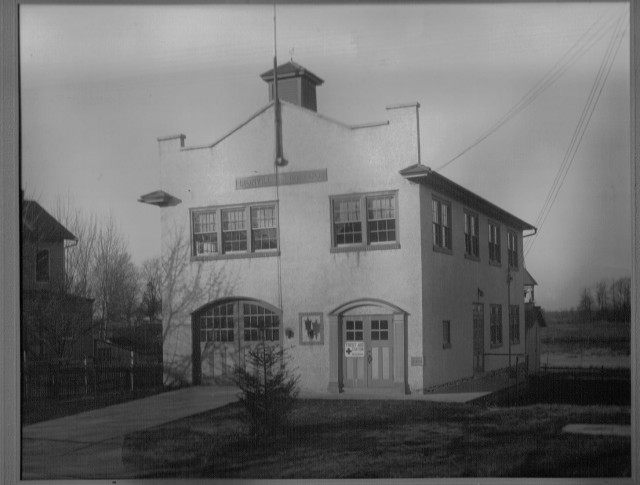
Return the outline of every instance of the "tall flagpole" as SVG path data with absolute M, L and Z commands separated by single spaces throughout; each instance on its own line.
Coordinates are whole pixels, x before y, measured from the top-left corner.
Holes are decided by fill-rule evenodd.
M 275 161 L 276 165 L 281 166 L 286 164 L 286 160 L 284 159 L 282 141 L 282 131 L 281 108 L 278 91 L 277 59 L 277 49 L 276 26 L 276 2 L 274 1 L 273 8 L 274 16 L 273 14 L 274 28 L 274 56 L 273 60 L 274 90 L 274 106 L 275 116 L 276 138 L 276 157 Z

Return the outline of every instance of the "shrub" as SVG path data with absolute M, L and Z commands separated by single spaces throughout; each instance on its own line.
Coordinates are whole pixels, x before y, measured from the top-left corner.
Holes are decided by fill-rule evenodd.
M 258 437 L 281 432 L 288 416 L 292 409 L 299 393 L 298 384 L 298 377 L 291 374 L 286 364 L 284 351 L 276 347 L 267 345 L 263 343 L 247 352 L 247 367 L 236 366 L 234 373 L 234 381 L 241 391 L 239 399 L 243 407 L 242 419 L 249 427 L 250 434 L 254 437 Z

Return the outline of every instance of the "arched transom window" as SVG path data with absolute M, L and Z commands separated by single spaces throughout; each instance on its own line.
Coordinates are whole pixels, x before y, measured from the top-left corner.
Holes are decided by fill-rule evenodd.
M 274 308 L 254 300 L 236 300 L 213 305 L 202 310 L 196 315 L 199 325 L 201 342 L 237 342 L 241 341 L 248 342 L 278 342 L 280 338 L 280 313 Z

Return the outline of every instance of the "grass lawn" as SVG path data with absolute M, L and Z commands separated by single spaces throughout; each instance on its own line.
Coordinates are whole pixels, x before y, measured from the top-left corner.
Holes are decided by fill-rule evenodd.
M 127 436 L 123 448 L 123 460 L 139 468 L 142 476 L 154 477 L 279 478 L 371 478 L 471 477 L 630 477 L 630 438 L 572 435 L 560 433 L 563 425 L 574 423 L 630 424 L 629 407 L 538 405 L 516 408 L 489 408 L 476 405 L 406 401 L 299 400 L 288 425 L 279 436 L 272 436 L 265 444 L 255 444 L 246 439 L 239 418 L 240 405 L 235 404 Z

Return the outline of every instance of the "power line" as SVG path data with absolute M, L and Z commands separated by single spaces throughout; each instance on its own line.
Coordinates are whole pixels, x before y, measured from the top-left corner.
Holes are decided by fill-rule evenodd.
M 589 28 L 554 65 L 515 105 L 486 131 L 466 148 L 457 155 L 436 169 L 437 173 L 464 155 L 487 138 L 528 106 L 541 94 L 557 80 L 572 65 L 587 52 L 606 34 L 614 20 L 611 19 L 602 23 L 599 18 Z M 582 43 L 590 34 L 591 36 L 586 42 Z M 592 29 L 596 31 L 591 33 Z M 600 23 L 598 27 L 595 26 Z
M 602 92 L 612 68 L 614 61 L 626 31 L 626 14 L 618 20 L 604 56 L 575 130 L 562 162 L 536 221 L 538 231 L 529 241 L 524 256 L 530 252 L 548 216 L 577 153 L 579 147 L 583 139 Z

